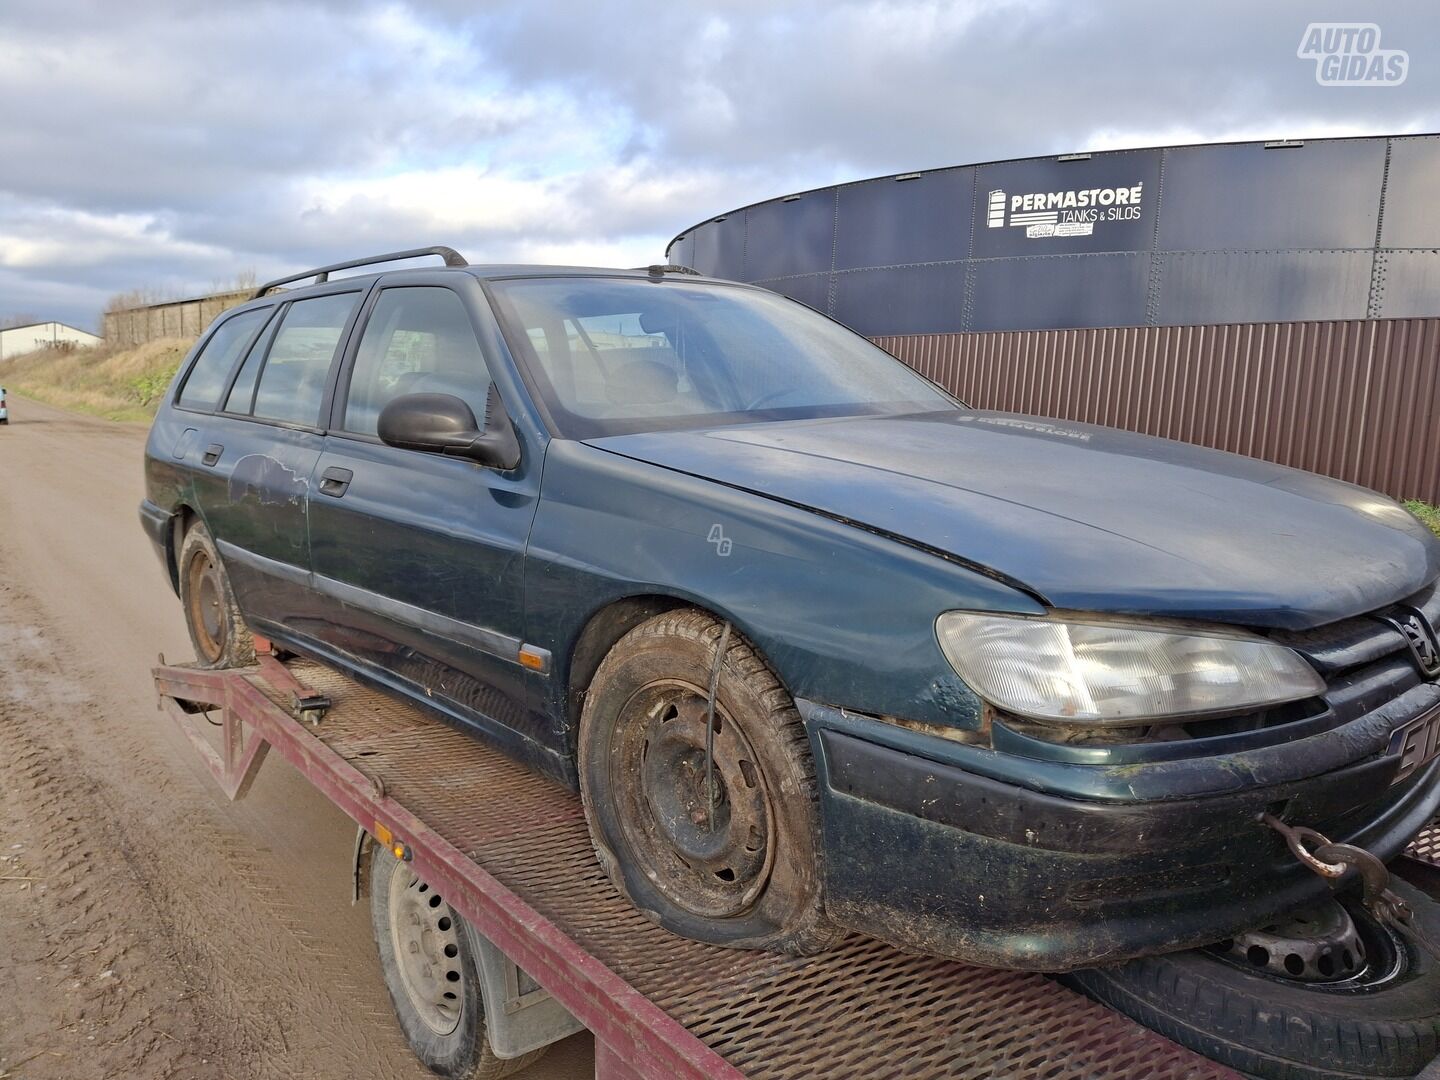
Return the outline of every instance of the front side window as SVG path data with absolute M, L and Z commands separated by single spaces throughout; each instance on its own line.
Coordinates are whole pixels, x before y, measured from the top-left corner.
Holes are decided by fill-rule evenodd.
M 343 293 L 297 300 L 289 306 L 274 336 L 255 390 L 253 413 L 254 417 L 306 425 L 317 425 L 329 371 L 344 328 L 359 297 L 360 293 Z
M 499 281 L 492 286 L 506 324 L 507 339 L 556 427 L 572 439 L 640 431 L 812 417 L 953 410 L 955 400 L 861 336 L 788 299 L 759 289 L 630 278 L 571 277 Z
M 393 398 L 412 393 L 442 393 L 457 396 L 469 404 L 479 423 L 483 425 L 491 378 L 461 298 L 449 288 L 414 286 L 383 289 L 369 317 L 354 363 L 342 427 L 348 432 L 376 435 L 379 413 Z
M 234 366 L 242 351 L 272 310 L 268 307 L 243 312 L 229 318 L 214 331 L 191 367 L 176 403 L 189 409 L 210 410 L 214 408 Z

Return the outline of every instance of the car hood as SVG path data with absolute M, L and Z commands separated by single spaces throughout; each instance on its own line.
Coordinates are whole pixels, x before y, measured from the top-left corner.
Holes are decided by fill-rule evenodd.
M 1440 542 L 1392 500 L 1357 486 L 1250 458 L 1097 426 L 999 413 L 958 411 L 894 416 L 833 418 L 624 435 L 588 440 L 604 450 L 795 504 L 924 546 L 1019 585 L 1054 607 L 1302 629 L 1366 612 L 1409 596 L 1440 574 Z

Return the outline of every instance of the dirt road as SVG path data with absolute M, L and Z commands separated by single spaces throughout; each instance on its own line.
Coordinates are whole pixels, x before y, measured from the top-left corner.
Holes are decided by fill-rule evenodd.
M 66 413 L 11 396 L 11 425 L 0 429 L 0 953 L 0 1078 L 198 1077 L 415 1078 L 430 1076 L 408 1055 L 377 971 L 366 907 L 348 903 L 352 824 L 273 755 L 246 801 L 230 805 L 215 789 L 179 732 L 157 711 L 148 672 L 160 651 L 173 660 L 190 656 L 180 610 L 137 523 L 144 429 Z M 592 1076 L 591 1042 L 583 1033 L 568 1040 L 524 1076 L 531 1080 Z

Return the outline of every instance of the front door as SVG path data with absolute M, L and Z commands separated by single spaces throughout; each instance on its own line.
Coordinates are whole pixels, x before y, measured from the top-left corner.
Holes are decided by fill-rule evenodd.
M 385 446 L 376 435 L 378 413 L 392 398 L 409 393 L 448 393 L 467 401 L 483 427 L 491 377 L 466 304 L 484 302 L 477 287 L 468 297 L 460 286 L 408 284 L 380 289 L 372 300 L 348 379 L 344 377 L 312 486 L 310 521 L 314 586 L 327 611 L 315 635 L 374 673 L 424 699 L 445 714 L 478 727 L 518 755 L 546 768 L 545 731 L 531 718 L 519 654 L 524 638 L 522 591 L 524 550 L 538 495 L 539 461 L 523 461 L 518 469 L 503 473 L 466 460 Z

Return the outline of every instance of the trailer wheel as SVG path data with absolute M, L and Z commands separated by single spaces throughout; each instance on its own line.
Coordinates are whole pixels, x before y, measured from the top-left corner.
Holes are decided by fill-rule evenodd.
M 824 951 L 841 936 L 824 914 L 819 857 L 820 835 L 814 768 L 807 733 L 791 698 L 764 660 L 738 633 L 730 636 L 719 674 L 713 733 L 713 789 L 706 782 L 706 729 L 709 686 L 723 625 L 708 613 L 685 609 L 662 613 L 628 632 L 602 661 L 587 693 L 580 723 L 578 761 L 582 797 L 596 854 L 609 877 L 641 912 L 677 934 L 712 943 L 806 954 Z
M 255 662 L 253 637 L 239 610 L 217 549 L 205 525 L 197 520 L 187 531 L 182 542 L 178 563 L 179 592 L 190 637 L 200 665 L 210 668 L 244 667 Z
M 1414 1076 L 1440 1052 L 1440 964 L 1431 955 L 1376 923 L 1356 903 L 1345 904 L 1363 944 L 1363 966 L 1352 975 L 1327 982 L 1307 982 L 1276 976 L 1273 958 L 1252 954 L 1247 963 L 1242 950 L 1220 946 L 1140 959 L 1116 967 L 1073 972 L 1061 980 L 1176 1041 L 1244 1073 L 1269 1080 L 1374 1080 Z M 1412 906 L 1416 920 L 1432 938 L 1440 939 L 1440 904 L 1409 884 L 1392 878 L 1391 887 Z M 1309 967 L 1298 957 L 1288 957 L 1293 972 Z
M 487 1039 L 480 979 L 463 920 L 424 882 L 386 848 L 377 844 L 371 849 L 370 888 L 372 922 L 383 976 L 402 1030 L 414 1053 L 433 1073 L 458 1080 L 499 1080 L 529 1066 L 545 1054 L 547 1046 L 510 1059 L 497 1057 Z

